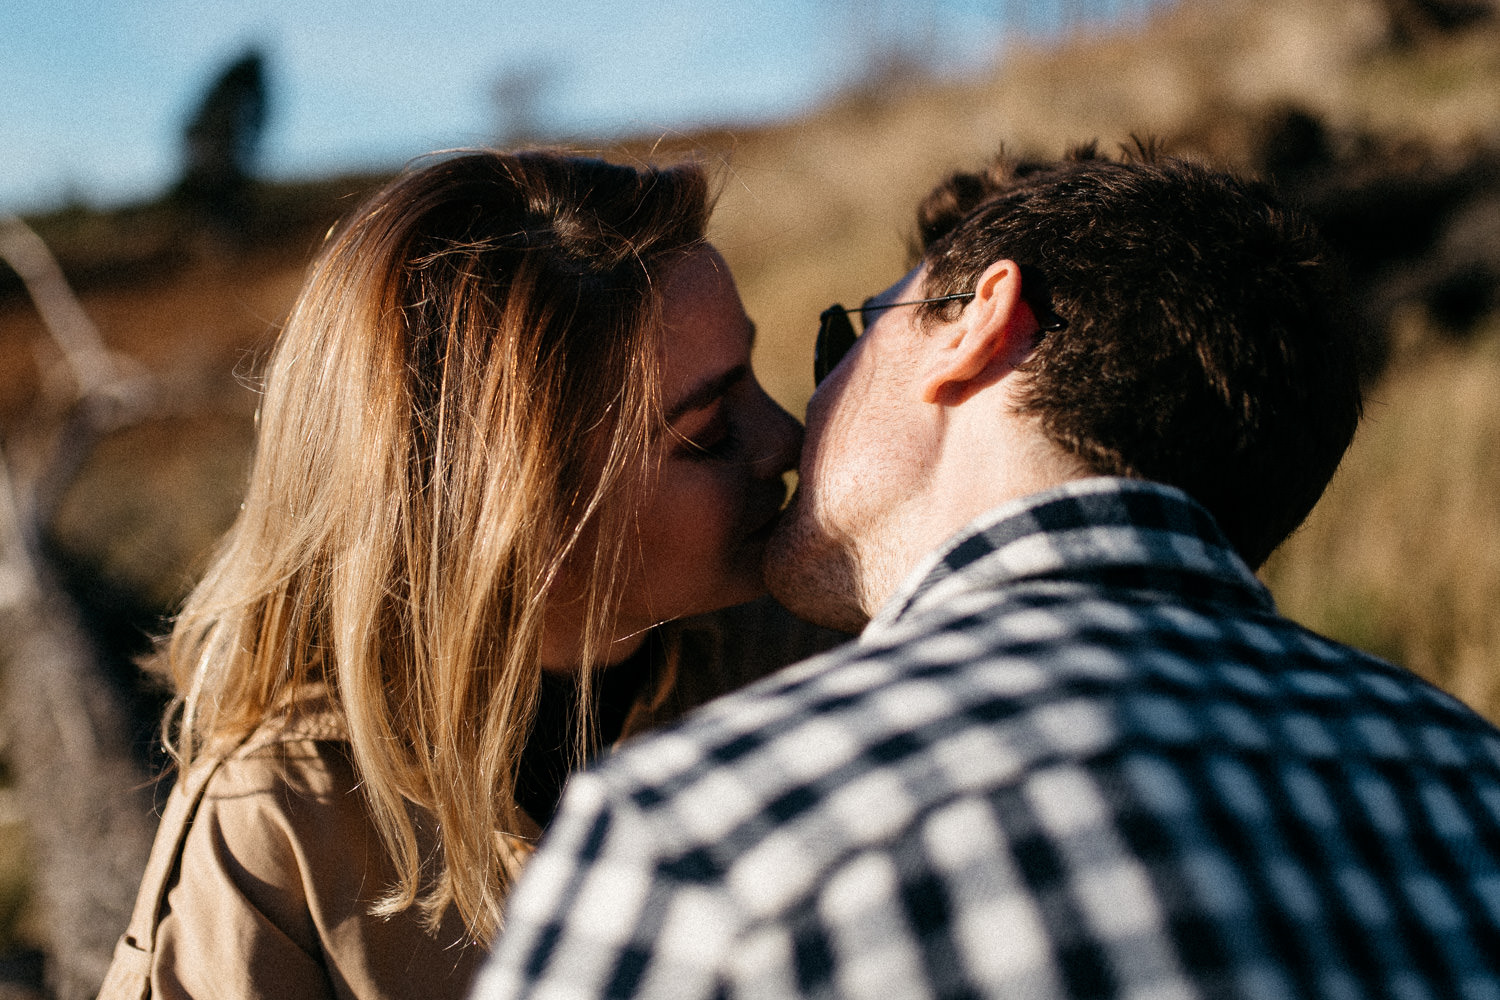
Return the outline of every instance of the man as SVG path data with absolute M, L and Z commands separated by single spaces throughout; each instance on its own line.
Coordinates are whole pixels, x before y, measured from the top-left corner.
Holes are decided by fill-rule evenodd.
M 1360 408 L 1353 349 L 1313 233 L 1256 185 L 1144 150 L 1115 163 L 1084 149 L 1062 163 L 955 176 L 924 203 L 922 263 L 863 308 L 867 326 L 859 340 L 826 313 L 798 493 L 772 546 L 768 579 L 791 609 L 825 624 L 864 629 L 856 641 L 728 698 L 579 778 L 520 886 L 481 997 L 1500 997 L 1500 733 L 1409 673 L 1309 633 L 1280 617 L 1252 572 L 1311 509 L 1351 438 Z

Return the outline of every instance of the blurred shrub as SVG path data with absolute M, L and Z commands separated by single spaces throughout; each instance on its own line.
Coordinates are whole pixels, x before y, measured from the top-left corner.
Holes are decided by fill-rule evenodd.
M 1365 422 L 1329 490 L 1307 522 L 1272 559 L 1264 574 L 1283 611 L 1303 623 L 1401 663 L 1433 681 L 1500 722 L 1500 545 L 1500 323 L 1492 316 L 1470 342 L 1454 343 L 1436 334 L 1422 315 L 1407 312 L 1398 319 L 1401 353 L 1385 378 L 1372 388 Z

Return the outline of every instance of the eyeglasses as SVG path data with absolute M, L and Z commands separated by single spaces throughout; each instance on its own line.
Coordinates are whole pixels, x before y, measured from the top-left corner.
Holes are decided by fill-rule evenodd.
M 853 309 L 837 304 L 830 306 L 820 314 L 820 326 L 814 352 L 814 370 L 815 386 L 825 379 L 853 346 L 858 336 L 850 319 L 850 313 L 858 312 L 861 316 L 861 327 L 864 327 L 864 314 L 898 307 L 970 299 L 974 297 L 975 292 L 965 292 L 931 298 L 887 303 L 868 303 Z
M 975 292 L 962 292 L 938 297 L 887 303 L 868 303 L 853 309 L 836 304 L 828 307 L 819 316 L 820 325 L 814 352 L 814 372 L 815 386 L 821 383 L 833 370 L 853 346 L 858 336 L 850 319 L 850 313 L 860 312 L 862 328 L 864 314 L 899 307 L 971 299 Z M 1066 328 L 1067 322 L 1053 312 L 1050 308 L 1033 301 L 1023 293 L 1037 319 L 1040 331 L 1055 332 Z M 1023 287 L 1028 282 L 1034 287 L 1040 284 L 1039 276 L 1031 268 L 1022 266 Z

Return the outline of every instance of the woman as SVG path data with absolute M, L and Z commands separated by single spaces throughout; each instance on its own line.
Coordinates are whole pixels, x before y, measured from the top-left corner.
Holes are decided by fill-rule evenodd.
M 831 641 L 759 605 L 735 611 L 752 640 L 725 643 L 724 621 L 656 626 L 758 597 L 762 549 L 800 445 L 800 426 L 763 393 L 749 366 L 753 332 L 721 257 L 705 242 L 708 185 L 697 167 L 636 168 L 548 153 L 473 153 L 438 160 L 400 177 L 351 216 L 323 250 L 269 362 L 253 478 L 241 514 L 177 622 L 166 654 L 181 705 L 174 746 L 181 768 L 134 915 L 101 996 L 462 996 L 476 955 L 499 929 L 503 895 L 552 809 L 567 771 L 596 748 Z M 760 661 L 733 652 L 755 645 Z

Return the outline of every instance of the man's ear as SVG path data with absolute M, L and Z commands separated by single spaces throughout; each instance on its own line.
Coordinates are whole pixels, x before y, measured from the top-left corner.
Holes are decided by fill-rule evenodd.
M 974 392 L 995 381 L 1024 360 L 1034 346 L 1039 326 L 1021 296 L 1022 279 L 1019 265 L 1009 260 L 1001 260 L 988 267 L 978 280 L 974 298 L 968 302 L 958 319 L 936 331 L 928 362 L 918 382 L 922 402 L 950 405 L 962 401 Z

